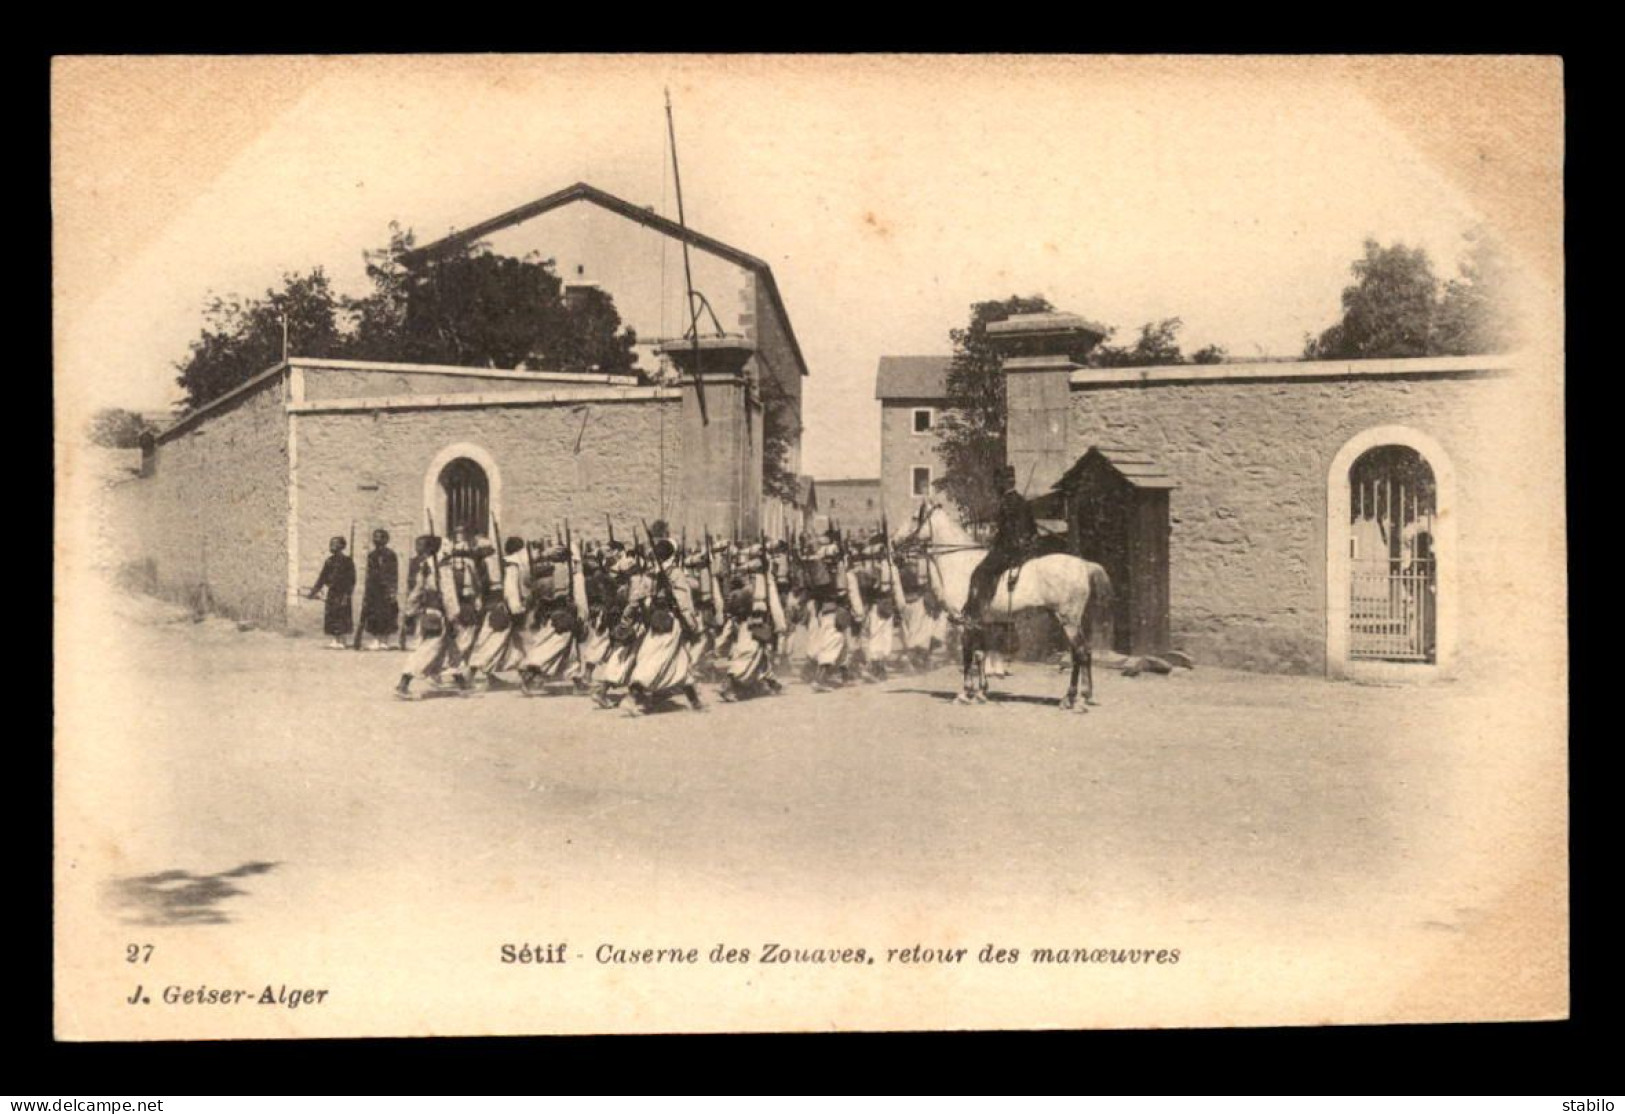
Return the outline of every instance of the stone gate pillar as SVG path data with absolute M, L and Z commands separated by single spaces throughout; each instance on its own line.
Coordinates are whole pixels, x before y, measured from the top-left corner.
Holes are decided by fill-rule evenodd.
M 1069 375 L 1083 365 L 1079 363 L 1105 336 L 1107 331 L 1077 315 L 1068 313 L 1019 314 L 987 326 L 987 337 L 1002 356 L 1007 400 L 1007 463 L 1015 469 L 1017 485 L 1032 499 L 1049 493 L 1073 462 L 1068 457 Z
M 738 336 L 721 336 L 668 342 L 656 348 L 681 371 L 681 464 L 677 502 L 669 523 L 674 533 L 685 531 L 692 540 L 708 529 L 715 537 L 753 537 L 760 527 L 761 477 L 761 403 L 743 369 L 755 351 L 751 341 Z M 702 412 L 696 378 L 704 385 L 704 407 Z

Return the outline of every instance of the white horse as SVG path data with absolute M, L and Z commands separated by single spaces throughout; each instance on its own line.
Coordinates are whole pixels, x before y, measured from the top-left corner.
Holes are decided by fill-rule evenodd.
M 1073 665 L 1069 690 L 1059 706 L 1064 710 L 1082 712 L 1095 703 L 1092 674 L 1092 642 L 1095 629 L 1107 612 L 1113 594 L 1110 580 L 1103 566 L 1069 554 L 1054 553 L 1029 559 L 1019 569 L 1013 587 L 1008 573 L 1002 574 L 983 614 L 1002 617 L 1033 610 L 1049 611 L 1063 627 L 1070 648 Z M 922 505 L 914 527 L 904 540 L 921 544 L 926 551 L 932 588 L 956 616 L 972 620 L 962 636 L 964 676 L 958 703 L 986 703 L 985 650 L 977 616 L 963 617 L 973 571 L 985 556 L 988 547 L 976 542 L 939 502 Z

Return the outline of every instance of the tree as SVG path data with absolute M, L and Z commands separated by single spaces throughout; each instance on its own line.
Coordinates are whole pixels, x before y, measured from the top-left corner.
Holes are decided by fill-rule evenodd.
M 955 352 L 948 376 L 948 407 L 937 426 L 939 454 L 944 463 L 944 474 L 934 485 L 954 501 L 966 521 L 987 521 L 1000 494 L 994 481 L 998 468 L 1006 463 L 1006 398 L 1001 356 L 987 340 L 986 326 L 1017 314 L 1053 311 L 1051 304 L 1043 296 L 1014 297 L 972 305 L 970 326 L 950 332 Z M 1075 362 L 1096 367 L 1139 367 L 1187 363 L 1177 339 L 1183 319 L 1172 317 L 1142 324 L 1132 345 L 1116 346 L 1104 342 L 1069 354 Z M 1218 363 L 1225 359 L 1225 349 L 1210 344 L 1195 355 L 1196 363 Z M 1110 329 L 1106 341 L 1116 332 Z
M 1447 281 L 1434 320 L 1433 351 L 1442 355 L 1461 355 L 1508 352 L 1517 346 L 1518 326 L 1514 316 L 1511 296 L 1512 276 L 1508 263 L 1496 240 L 1481 225 L 1467 232 L 1468 248 L 1458 267 L 1458 276 Z
M 453 250 L 409 268 L 402 259 L 416 245 L 413 233 L 392 222 L 388 244 L 363 254 L 372 291 L 360 298 L 337 298 L 322 268 L 284 276 L 282 287 L 254 300 L 214 296 L 204 309 L 204 328 L 177 369 L 188 407 L 197 408 L 224 394 L 282 359 L 284 313 L 287 318 L 288 351 L 294 355 L 555 371 L 637 374 L 634 331 L 624 327 L 610 295 L 589 287 L 567 300 L 551 260 L 498 255 L 479 242 Z
M 623 328 L 611 295 L 594 288 L 584 288 L 567 300 L 552 261 L 534 254 L 521 258 L 493 253 L 487 244 L 474 243 L 441 253 L 408 269 L 401 258 L 416 246 L 413 234 L 392 223 L 389 244 L 365 253 L 372 294 L 345 302 L 354 326 L 348 354 L 362 359 L 609 374 L 636 374 L 635 332 Z
M 89 437 L 94 444 L 108 448 L 131 449 L 139 447 L 141 435 L 155 428 L 138 413 L 120 408 L 103 408 L 94 414 L 89 424 Z
M 1497 242 L 1481 225 L 1468 231 L 1466 252 L 1458 264 L 1458 275 L 1440 287 L 1425 251 L 1398 243 L 1385 248 L 1370 238 L 1364 242 L 1364 255 L 1351 266 L 1356 281 L 1342 293 L 1343 318 L 1318 336 L 1306 338 L 1304 358 L 1328 359 L 1465 355 L 1507 351 L 1515 346 L 1517 330 L 1510 303 L 1511 272 Z
M 789 468 L 789 450 L 802 431 L 799 414 L 793 399 L 775 376 L 764 367 L 759 374 L 762 401 L 763 475 L 763 494 L 791 503 L 799 497 L 798 478 Z
M 935 430 L 945 474 L 934 485 L 951 499 L 967 521 L 987 521 L 999 496 L 995 480 L 997 469 L 1006 463 L 1006 400 L 1001 358 L 987 338 L 987 326 L 1017 314 L 1053 311 L 1053 305 L 1043 296 L 1012 296 L 1001 301 L 989 301 L 973 304 L 968 327 L 952 329 L 953 358 L 948 373 L 948 405 Z
M 1356 281 L 1342 291 L 1343 318 L 1316 337 L 1306 339 L 1304 357 L 1308 359 L 1350 359 L 1423 356 L 1433 353 L 1434 320 L 1439 285 L 1425 250 L 1397 243 L 1385 248 L 1369 237 L 1364 243 L 1364 255 L 1350 266 Z
M 267 290 L 263 298 L 246 300 L 214 296 L 204 309 L 205 326 L 200 337 L 191 343 L 189 358 L 177 364 L 177 381 L 186 393 L 186 404 L 194 409 L 214 400 L 276 364 L 282 357 L 285 316 L 290 350 L 303 356 L 342 356 L 345 340 L 340 329 L 340 305 L 323 270 L 319 267 L 303 274 L 285 273 L 281 289 Z
M 1224 347 L 1214 344 L 1210 344 L 1195 352 L 1190 358 L 1192 363 L 1200 365 L 1217 364 L 1225 362 L 1228 357 L 1228 352 Z
M 1088 363 L 1098 367 L 1136 367 L 1181 364 L 1186 361 L 1176 338 L 1182 324 L 1181 318 L 1173 317 L 1142 325 L 1137 340 L 1132 346 L 1124 347 L 1111 346 L 1103 342 L 1091 353 Z
M 547 369 L 581 373 L 636 374 L 636 332 L 629 327 L 623 328 L 612 297 L 600 288 L 587 287 L 565 300 L 563 307 L 564 320 L 539 342 L 536 355 L 542 366 Z

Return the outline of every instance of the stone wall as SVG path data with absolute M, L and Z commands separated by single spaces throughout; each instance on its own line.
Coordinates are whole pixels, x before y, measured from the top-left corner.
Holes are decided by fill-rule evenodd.
M 156 590 L 164 597 L 195 604 L 204 586 L 215 610 L 232 617 L 267 624 L 280 624 L 287 612 L 285 542 L 288 506 L 287 419 L 283 403 L 284 377 L 275 375 L 157 446 L 152 476 L 119 484 L 112 493 L 130 536 L 130 561 L 150 561 Z
M 894 530 L 912 518 L 924 499 L 913 496 L 912 479 L 913 467 L 930 466 L 933 482 L 941 478 L 944 472 L 935 432 L 920 434 L 913 433 L 913 411 L 918 408 L 932 408 L 939 421 L 944 411 L 942 399 L 885 399 L 881 408 L 881 502 L 888 520 Z
M 583 376 L 563 378 L 557 374 L 542 375 L 508 372 L 479 375 L 472 369 L 449 369 L 440 371 L 385 364 L 363 365 L 352 367 L 332 366 L 340 362 L 310 363 L 295 359 L 291 362 L 299 369 L 303 383 L 302 397 L 308 401 L 360 398 L 392 398 L 416 395 L 491 394 L 525 390 L 544 390 L 604 384 L 605 376 Z M 620 377 L 630 383 L 630 377 Z
M 1171 494 L 1171 621 L 1174 644 L 1208 662 L 1271 671 L 1320 672 L 1326 665 L 1327 476 L 1332 459 L 1351 438 L 1378 425 L 1411 426 L 1439 442 L 1456 471 L 1462 658 L 1495 643 L 1495 575 L 1516 560 L 1517 521 L 1531 521 L 1506 500 L 1516 488 L 1500 431 L 1517 407 L 1517 377 L 1417 375 L 1374 378 L 1177 381 L 1112 384 L 1073 383 L 1070 451 L 1075 458 L 1094 445 L 1130 447 L 1150 454 L 1180 485 Z
M 716 536 L 753 536 L 761 527 L 761 477 L 760 407 L 749 398 L 744 377 L 705 375 L 706 420 L 702 421 L 696 390 L 690 381 L 683 384 L 681 409 L 674 418 L 680 428 L 682 487 L 672 508 L 673 529 L 685 528 L 692 537 L 708 529 Z
M 876 531 L 880 528 L 882 520 L 882 494 L 880 481 L 863 479 L 822 481 L 817 483 L 818 507 L 816 522 L 818 529 L 826 529 L 832 522 L 844 532 L 851 533 Z
M 760 275 L 753 275 L 751 284 L 746 288 L 749 292 L 750 335 L 757 346 L 757 354 L 753 359 L 762 373 L 773 376 L 781 389 L 793 402 L 796 424 L 803 422 L 804 378 L 784 327 L 763 291 L 763 281 Z M 786 467 L 792 475 L 801 471 L 801 449 L 799 435 L 794 441 L 787 456 Z
M 298 452 L 295 486 L 298 510 L 297 569 L 301 581 L 309 584 L 321 566 L 330 536 L 347 533 L 352 519 L 357 523 L 357 548 L 366 549 L 372 528 L 388 529 L 404 575 L 413 537 L 425 532 L 424 493 L 426 473 L 443 450 L 460 442 L 476 446 L 495 463 L 491 497 L 504 534 L 552 538 L 556 527 L 568 519 L 573 529 L 602 539 L 607 511 L 613 520 L 617 538 L 631 539 L 634 524 L 661 517 L 663 494 L 668 516 L 677 498 L 681 449 L 677 399 L 649 392 L 627 401 L 460 409 L 296 414 Z M 304 601 L 292 623 L 303 629 L 320 627 L 321 604 Z

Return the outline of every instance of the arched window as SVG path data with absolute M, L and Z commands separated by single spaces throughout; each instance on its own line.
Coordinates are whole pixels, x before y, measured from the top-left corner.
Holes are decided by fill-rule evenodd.
M 475 534 L 486 534 L 492 529 L 493 516 L 498 519 L 503 518 L 503 477 L 495 457 L 482 446 L 471 442 L 458 442 L 444 446 L 428 463 L 423 477 L 422 504 L 436 531 L 443 537 L 449 537 L 452 531 L 460 527 Z
M 488 533 L 490 528 L 490 489 L 488 477 L 481 466 L 466 457 L 459 457 L 445 465 L 439 476 L 439 484 L 443 492 L 446 518 L 445 528 L 448 534 L 462 528 L 470 536 Z

